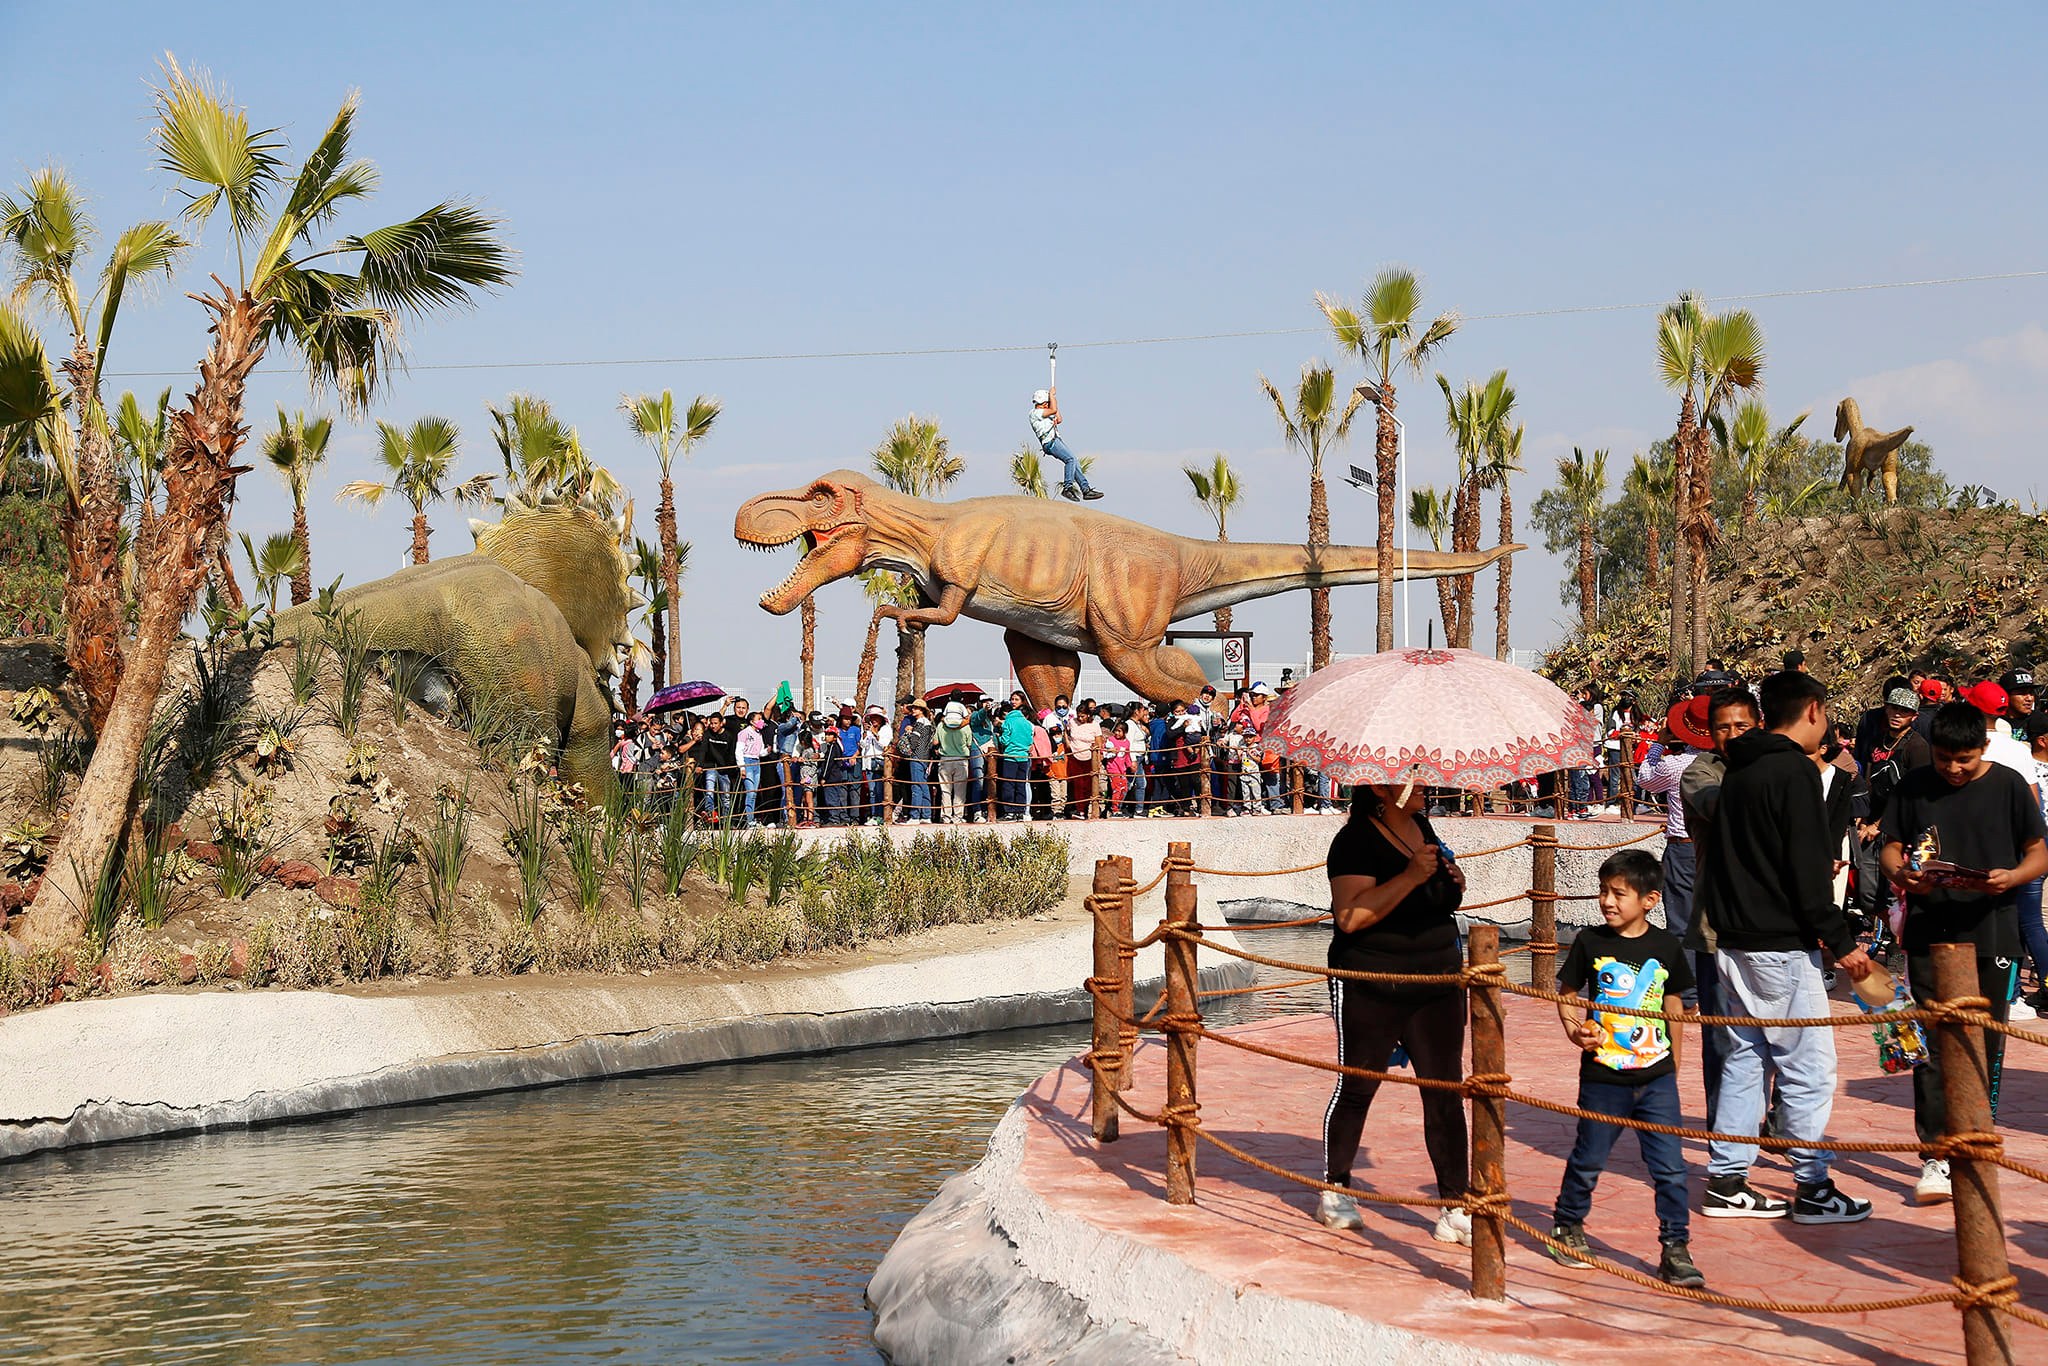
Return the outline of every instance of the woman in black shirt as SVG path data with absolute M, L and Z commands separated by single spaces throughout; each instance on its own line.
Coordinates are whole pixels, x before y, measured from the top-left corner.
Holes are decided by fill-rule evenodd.
M 1328 966 L 1344 970 L 1420 974 L 1456 973 L 1461 970 L 1455 913 L 1462 900 L 1465 878 L 1422 815 L 1425 795 L 1416 788 L 1403 803 L 1399 787 L 1356 788 L 1349 819 L 1333 839 L 1327 861 L 1334 924 Z M 1467 1003 L 1461 986 L 1426 986 L 1331 979 L 1339 1064 L 1384 1072 L 1396 1045 L 1406 1048 L 1419 1078 L 1461 1080 Z M 1442 1199 L 1462 1199 L 1468 1191 L 1467 1131 L 1462 1097 L 1452 1090 L 1422 1090 L 1425 1143 Z M 1326 1111 L 1324 1136 L 1326 1181 L 1346 1187 L 1378 1082 L 1344 1075 Z M 1317 1217 L 1330 1227 L 1363 1227 L 1351 1197 L 1324 1191 Z M 1471 1243 L 1470 1216 L 1461 1209 L 1445 1209 L 1433 1232 L 1437 1241 Z

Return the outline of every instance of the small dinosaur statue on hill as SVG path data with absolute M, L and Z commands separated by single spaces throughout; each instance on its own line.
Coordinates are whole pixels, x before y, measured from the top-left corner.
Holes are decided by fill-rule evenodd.
M 616 670 L 616 649 L 631 645 L 626 614 L 639 603 L 620 547 L 626 524 L 579 500 L 509 498 L 499 524 L 471 520 L 476 551 L 403 569 L 387 578 L 341 590 L 335 606 L 353 613 L 368 648 L 378 653 L 423 655 L 429 661 L 419 700 L 444 714 L 451 699 L 494 699 L 531 719 L 560 750 L 559 772 L 595 797 L 613 777 L 609 761 L 613 707 L 606 681 Z M 321 630 L 309 603 L 278 614 L 274 638 L 281 644 Z
M 1207 680 L 1193 655 L 1163 643 L 1168 625 L 1218 608 L 1290 590 L 1375 582 L 1377 547 L 1333 546 L 1315 554 L 1296 544 L 1210 542 L 1174 535 L 1110 514 L 1026 496 L 989 497 L 938 504 L 894 492 L 861 474 L 839 469 L 801 488 L 754 496 L 735 515 L 734 535 L 743 544 L 766 550 L 801 541 L 805 554 L 788 578 L 760 598 L 762 608 L 779 615 L 791 612 L 822 585 L 870 569 L 896 570 L 916 580 L 924 605 L 881 609 L 905 625 L 948 625 L 963 615 L 1002 626 L 1019 683 L 1036 707 L 1072 693 L 1082 651 L 1097 655 L 1111 674 L 1143 698 L 1193 698 Z M 1475 572 L 1523 546 L 1509 545 L 1478 552 L 1410 551 L 1408 578 L 1435 578 Z
M 1887 503 L 1896 504 L 1898 495 L 1899 451 L 1915 430 L 1909 426 L 1890 432 L 1877 432 L 1863 422 L 1858 404 L 1853 397 L 1845 397 L 1838 405 L 1834 438 L 1841 442 L 1845 437 L 1845 468 L 1838 487 L 1847 488 L 1853 497 L 1859 495 L 1866 480 L 1881 476 Z

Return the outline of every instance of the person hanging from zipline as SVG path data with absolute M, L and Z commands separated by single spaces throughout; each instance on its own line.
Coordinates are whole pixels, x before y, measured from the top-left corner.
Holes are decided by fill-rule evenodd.
M 1075 501 L 1101 499 L 1104 493 L 1089 485 L 1080 458 L 1073 454 L 1059 435 L 1060 417 L 1056 399 L 1056 342 L 1048 347 L 1053 372 L 1051 387 L 1035 391 L 1032 398 L 1031 427 L 1042 452 L 1059 460 L 1065 469 L 1060 491 L 1062 496 Z

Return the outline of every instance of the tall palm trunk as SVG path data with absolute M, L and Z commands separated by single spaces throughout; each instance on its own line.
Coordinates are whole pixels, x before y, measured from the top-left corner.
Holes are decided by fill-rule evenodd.
M 1394 386 L 1389 378 L 1382 376 L 1379 385 L 1380 400 L 1376 410 L 1377 600 L 1376 649 L 1382 651 L 1394 648 L 1394 578 L 1397 571 L 1397 556 L 1394 541 L 1396 532 L 1399 443 L 1394 419 L 1396 406 Z
M 1681 546 L 1687 542 L 1692 490 L 1692 445 L 1697 426 L 1697 409 L 1694 395 L 1689 389 L 1683 397 L 1673 448 L 1674 474 L 1673 506 L 1675 527 L 1674 562 L 1670 580 L 1671 616 L 1668 635 L 1669 658 L 1674 669 L 1687 658 L 1696 669 L 1702 657 L 1689 655 L 1692 643 L 1690 575 L 1680 571 L 1677 561 Z
M 214 528 L 223 524 L 239 470 L 235 461 L 248 432 L 242 424 L 247 378 L 264 353 L 263 331 L 270 307 L 216 280 L 221 293 L 197 298 L 215 317 L 212 342 L 200 368 L 200 380 L 185 409 L 173 414 L 165 466 L 166 509 L 159 521 L 157 556 L 145 577 L 137 635 L 110 710 L 77 793 L 63 839 L 28 913 L 28 936 L 32 943 L 62 942 L 77 937 L 88 896 L 87 880 L 106 867 L 132 816 L 144 743 L 180 629 L 208 572 L 201 552 Z
M 292 605 L 299 606 L 312 598 L 312 577 L 310 565 L 310 537 L 303 490 L 294 489 L 293 537 L 299 552 L 299 565 L 290 578 L 290 593 Z
M 1214 629 L 1219 632 L 1227 632 L 1231 630 L 1233 621 L 1232 608 L 1226 606 L 1214 610 Z M 1221 543 L 1228 543 L 1227 528 L 1219 517 L 1217 541 Z
M 1477 550 L 1480 535 L 1480 493 L 1476 477 L 1468 476 L 1459 486 L 1454 502 L 1452 542 L 1454 551 Z M 1453 579 L 1453 593 L 1457 606 L 1457 636 L 1446 642 L 1458 648 L 1470 648 L 1475 627 L 1476 574 L 1462 574 Z
M 63 367 L 72 388 L 73 410 L 79 433 L 76 463 L 79 498 L 76 507 L 67 502 L 60 524 L 68 558 L 63 598 L 66 623 L 66 662 L 86 699 L 88 726 L 97 734 L 111 709 L 122 671 L 124 623 L 122 588 L 118 560 L 118 536 L 121 508 L 117 501 L 112 452 L 96 397 L 97 379 L 91 343 L 81 335 Z
M 1739 536 L 1746 543 L 1752 527 L 1759 501 L 1759 490 L 1757 485 L 1751 484 L 1746 487 L 1739 515 Z
M 1581 602 L 1581 617 L 1582 629 L 1590 629 L 1597 619 L 1597 578 L 1593 520 L 1582 517 L 1579 524 L 1580 542 L 1579 550 L 1578 583 Z
M 1330 524 L 1326 488 L 1319 461 L 1311 469 L 1308 527 L 1308 547 L 1312 564 L 1330 544 Z M 1330 589 L 1317 588 L 1310 591 L 1311 672 L 1329 665 L 1331 652 Z
M 1511 582 L 1511 556 L 1503 556 L 1497 567 L 1498 578 L 1496 604 L 1496 658 L 1504 660 L 1510 658 Z M 1499 545 L 1511 544 L 1513 536 L 1513 516 L 1510 490 L 1506 476 L 1500 478 L 1499 497 Z
M 619 674 L 618 689 L 622 715 L 630 716 L 638 710 L 639 680 L 634 650 L 629 649 L 624 652 L 624 657 Z
M 872 613 L 857 671 L 856 682 L 853 700 L 857 707 L 865 705 L 868 691 L 873 679 L 877 656 L 879 628 L 882 620 L 881 605 L 877 605 Z
M 910 659 L 912 669 L 911 688 L 911 697 L 922 697 L 928 688 L 927 669 L 927 628 L 922 625 L 911 628 Z
M 1695 428 L 1692 466 L 1690 524 L 1688 535 L 1690 583 L 1689 591 L 1691 657 L 1697 666 L 1709 655 L 1710 593 L 1707 571 L 1709 549 L 1716 532 L 1711 509 L 1711 462 L 1707 446 L 1707 430 L 1703 424 Z
M 1657 589 L 1660 572 L 1661 530 L 1657 517 L 1657 510 L 1653 507 L 1646 523 L 1645 588 L 1652 593 Z
M 816 610 L 814 601 L 807 596 L 800 607 L 801 643 L 800 651 L 802 698 L 802 706 L 806 714 L 815 709 L 815 656 Z
M 429 563 L 429 538 L 431 530 L 423 508 L 416 508 L 412 523 L 412 535 L 411 552 L 413 565 L 423 565 Z
M 1439 602 L 1440 615 L 1443 627 L 1443 644 L 1449 646 L 1455 640 L 1458 612 L 1458 605 L 1453 581 L 1447 577 L 1441 577 L 1435 580 Z
M 895 659 L 894 712 L 898 713 L 915 697 L 921 695 L 922 687 L 917 677 L 919 664 L 916 658 L 921 632 L 898 621 L 895 625 Z
M 660 543 L 662 578 L 667 597 L 668 638 L 680 642 L 680 600 L 677 520 L 674 507 L 672 483 L 665 468 L 660 484 L 660 495 L 657 512 L 657 526 Z M 678 659 L 666 678 L 658 678 L 657 682 L 680 682 L 680 664 Z M 809 708 L 810 684 L 806 682 L 806 708 Z M 814 611 L 807 598 L 804 605 L 807 613 Z M 814 617 L 807 617 L 807 621 L 814 621 Z
M 666 636 L 662 614 L 654 614 L 650 622 L 652 667 L 653 671 L 652 681 L 657 691 L 663 685 L 662 681 L 667 675 L 668 653 Z

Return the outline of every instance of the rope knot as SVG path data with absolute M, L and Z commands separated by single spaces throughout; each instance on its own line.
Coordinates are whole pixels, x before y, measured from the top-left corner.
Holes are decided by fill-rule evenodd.
M 1979 1130 L 1948 1135 L 1934 1141 L 1925 1150 L 1929 1156 L 1942 1160 L 1957 1158 L 1986 1162 L 1997 1162 L 2003 1155 L 2002 1137 L 1995 1132 Z
M 1982 1308 L 2003 1309 L 2017 1303 L 2019 1297 L 2017 1277 L 2011 1274 L 1981 1284 L 1969 1282 L 1958 1276 L 1951 1279 L 1956 1291 L 1955 1302 L 1959 1309 Z
M 1504 1072 L 1475 1073 L 1467 1077 L 1464 1082 L 1466 1095 L 1493 1098 L 1506 1096 L 1514 1077 Z
M 1510 1212 L 1512 1204 L 1509 1194 L 1505 1190 L 1495 1191 L 1468 1191 L 1461 1206 L 1468 1214 L 1477 1217 L 1498 1218 Z
M 1198 1128 L 1200 1124 L 1199 1117 L 1200 1106 L 1198 1102 L 1190 1101 L 1182 1103 L 1170 1103 L 1163 1105 L 1159 1113 L 1159 1123 L 1168 1126 L 1184 1126 L 1190 1128 Z
M 1554 829 L 1546 829 L 1540 826 L 1532 830 L 1527 839 L 1527 843 L 1532 849 L 1548 847 L 1554 849 L 1561 846 Z
M 1465 981 L 1464 985 L 1470 988 L 1496 989 L 1506 982 L 1506 967 L 1502 962 L 1494 961 L 1469 965 L 1464 972 Z

